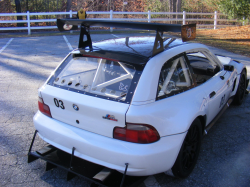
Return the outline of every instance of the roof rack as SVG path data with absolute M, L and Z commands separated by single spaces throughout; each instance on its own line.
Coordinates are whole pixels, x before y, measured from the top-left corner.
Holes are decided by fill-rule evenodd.
M 93 50 L 92 46 L 92 42 L 89 31 L 89 28 L 93 26 L 106 27 L 113 27 L 126 28 L 144 30 L 154 30 L 156 31 L 156 35 L 153 50 L 153 55 L 155 55 L 164 50 L 162 35 L 163 35 L 163 32 L 181 32 L 183 42 L 195 39 L 196 33 L 196 24 L 184 25 L 183 26 L 175 24 L 150 23 L 144 22 L 127 22 L 123 21 L 101 20 L 94 20 L 76 19 L 73 18 L 69 19 L 57 19 L 57 26 L 60 32 L 61 31 L 77 30 L 79 24 L 80 26 L 80 32 L 79 43 L 78 48 L 82 48 L 89 47 L 90 50 Z M 84 37 L 84 35 L 86 35 L 87 39 L 86 41 L 83 41 Z

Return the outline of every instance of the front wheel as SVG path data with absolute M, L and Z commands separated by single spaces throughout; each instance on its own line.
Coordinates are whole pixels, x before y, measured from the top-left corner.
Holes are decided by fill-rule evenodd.
M 237 105 L 241 105 L 244 99 L 246 91 L 246 70 L 243 70 L 241 73 L 239 84 L 237 90 L 237 91 L 234 97 L 233 104 Z
M 184 140 L 181 148 L 177 158 L 173 167 L 172 168 L 173 175 L 180 178 L 184 178 L 190 175 L 193 170 L 195 165 L 197 161 L 200 150 L 202 137 L 202 130 L 201 123 L 199 119 L 195 119 L 191 126 L 190 127 L 186 136 Z

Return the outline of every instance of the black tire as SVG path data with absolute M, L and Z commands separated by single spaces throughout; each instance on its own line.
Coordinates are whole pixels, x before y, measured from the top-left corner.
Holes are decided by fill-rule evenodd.
M 234 97 L 233 104 L 237 105 L 241 105 L 243 102 L 245 96 L 246 90 L 246 70 L 244 69 L 241 73 L 239 84 L 237 90 L 237 91 Z
M 201 123 L 199 119 L 195 119 L 191 126 L 190 127 L 186 136 L 184 140 L 181 148 L 177 158 L 173 167 L 172 168 L 173 175 L 180 178 L 185 178 L 189 176 L 193 170 L 196 164 L 199 154 L 201 145 L 202 135 L 202 128 Z

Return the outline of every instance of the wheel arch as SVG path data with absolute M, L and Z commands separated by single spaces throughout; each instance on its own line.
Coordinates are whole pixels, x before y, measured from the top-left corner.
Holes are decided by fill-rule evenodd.
M 200 120 L 202 127 L 202 132 L 204 132 L 206 125 L 207 116 L 205 115 L 203 116 L 201 115 L 197 117 L 196 120 L 198 118 Z

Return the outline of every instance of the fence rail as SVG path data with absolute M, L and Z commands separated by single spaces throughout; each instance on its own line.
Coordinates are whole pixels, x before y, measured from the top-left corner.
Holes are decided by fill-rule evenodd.
M 177 23 L 178 22 L 183 24 L 183 25 L 189 22 L 206 22 L 202 24 L 197 24 L 197 27 L 212 27 L 215 29 L 219 27 L 226 27 L 222 24 L 218 24 L 218 22 L 237 22 L 237 20 L 221 19 L 219 17 L 224 15 L 216 12 L 212 13 L 193 13 L 182 11 L 184 12 L 149 12 L 151 11 L 145 12 L 114 12 L 112 10 L 105 12 L 87 12 L 88 16 L 88 19 L 108 20 L 125 21 L 135 21 L 158 22 L 173 22 Z M 0 31 L 15 30 L 27 30 L 29 35 L 31 34 L 31 30 L 44 29 L 56 29 L 57 26 L 31 26 L 31 23 L 47 23 L 51 22 L 55 25 L 56 19 L 31 19 L 31 16 L 67 16 L 72 17 L 78 13 L 70 10 L 69 12 L 53 12 L 35 13 L 31 13 L 28 11 L 25 13 L 0 13 L 0 21 L 0 25 L 4 24 L 25 23 L 28 25 L 25 27 L 0 27 Z M 2 20 L 1 18 L 6 17 L 11 18 L 18 16 L 25 16 L 27 20 Z M 95 18 L 88 15 L 94 15 L 92 16 L 101 15 L 110 15 L 105 18 Z M 132 16 L 135 15 L 145 15 L 140 18 L 128 18 L 127 16 Z M 190 16 L 208 16 L 211 18 L 190 18 Z M 115 18 L 114 15 L 122 15 L 124 16 Z M 161 18 L 153 18 L 156 16 L 161 16 Z M 212 24 L 207 24 L 208 21 Z M 167 18 L 163 16 L 168 16 Z

